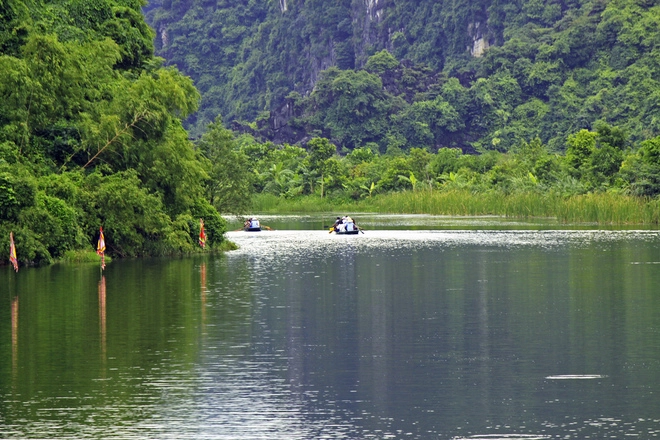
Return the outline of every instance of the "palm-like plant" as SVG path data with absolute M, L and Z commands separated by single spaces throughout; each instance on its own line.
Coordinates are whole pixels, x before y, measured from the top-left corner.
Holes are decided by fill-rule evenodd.
M 418 181 L 413 172 L 410 172 L 409 177 L 407 177 L 403 175 L 398 175 L 399 180 L 404 182 L 408 182 L 412 186 L 413 192 L 414 190 L 415 192 Z
M 363 189 L 368 192 L 368 197 L 371 198 L 376 187 L 375 183 L 372 180 L 370 187 L 368 187 L 365 185 L 360 185 L 360 188 Z

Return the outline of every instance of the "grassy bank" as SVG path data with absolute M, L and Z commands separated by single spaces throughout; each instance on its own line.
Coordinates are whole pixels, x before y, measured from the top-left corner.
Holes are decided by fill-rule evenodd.
M 70 250 L 65 252 L 60 262 L 73 263 L 91 263 L 100 264 L 101 258 L 95 251 L 91 250 Z M 105 255 L 105 263 L 109 263 L 113 260 L 109 255 Z
M 499 215 L 514 218 L 555 218 L 562 223 L 634 224 L 645 225 L 658 224 L 660 219 L 660 205 L 657 199 L 648 199 L 612 193 L 597 193 L 581 195 L 565 196 L 530 192 L 505 195 L 499 192 L 474 193 L 464 190 L 450 191 L 408 191 L 375 196 L 359 200 L 323 198 L 312 196 L 290 199 L 286 199 L 266 194 L 255 196 L 252 207 L 254 212 L 269 213 L 331 212 L 336 211 L 357 213 L 362 212 L 422 214 L 449 215 Z
M 65 252 L 63 257 L 58 261 L 64 263 L 89 263 L 100 264 L 101 258 L 94 250 L 70 250 Z M 212 249 L 202 250 L 200 249 L 195 252 L 189 253 L 186 255 L 193 255 L 210 254 L 234 250 L 238 249 L 238 246 L 234 243 L 228 240 L 224 240 L 221 244 Z M 112 257 L 109 255 L 105 255 L 105 260 L 106 264 L 112 263 Z

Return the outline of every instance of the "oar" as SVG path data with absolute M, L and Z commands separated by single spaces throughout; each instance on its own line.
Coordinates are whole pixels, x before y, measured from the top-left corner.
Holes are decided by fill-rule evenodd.
M 268 227 L 270 226 L 261 225 L 262 228 L 264 228 L 269 231 L 272 231 L 272 228 Z
M 330 227 L 329 234 L 330 234 L 335 231 L 334 225 L 333 227 Z

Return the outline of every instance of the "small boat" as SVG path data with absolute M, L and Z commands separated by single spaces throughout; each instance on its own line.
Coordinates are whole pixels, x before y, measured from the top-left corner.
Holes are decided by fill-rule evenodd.
M 337 217 L 337 220 L 334 225 L 330 229 L 330 233 L 334 232 L 338 235 L 356 235 L 360 233 L 360 229 L 350 217 L 347 216 L 343 218 Z
M 244 224 L 244 231 L 247 232 L 252 232 L 261 231 L 261 226 L 259 220 L 256 218 L 249 218 Z

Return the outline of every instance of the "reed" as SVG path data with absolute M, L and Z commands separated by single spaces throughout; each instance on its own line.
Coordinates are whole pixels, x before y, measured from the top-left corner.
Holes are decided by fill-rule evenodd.
M 498 215 L 516 217 L 545 217 L 552 216 L 554 199 L 531 193 L 524 193 L 512 195 L 507 195 L 494 191 L 475 193 L 465 190 L 452 190 L 450 191 L 423 191 L 394 193 L 376 197 L 368 204 L 372 210 L 379 212 L 404 213 L 421 213 L 443 215 L 459 215 L 463 216 L 484 215 Z
M 256 212 L 272 213 L 299 212 L 369 212 L 471 216 L 486 215 L 496 215 L 514 218 L 553 218 L 562 223 L 591 223 L 621 225 L 628 224 L 651 225 L 660 223 L 660 201 L 615 193 L 595 193 L 567 196 L 552 192 L 543 193 L 532 191 L 507 194 L 497 191 L 475 192 L 462 189 L 445 191 L 410 191 L 378 195 L 357 201 L 323 198 L 312 196 L 293 199 L 281 199 L 275 196 L 261 195 L 256 198 L 253 207 Z
M 349 200 L 341 199 L 321 198 L 315 195 L 292 198 L 281 198 L 271 194 L 258 194 L 252 199 L 251 208 L 253 212 L 260 213 L 298 213 L 321 212 L 328 212 L 337 210 L 341 210 L 345 208 L 351 211 L 356 211 L 358 204 Z
M 581 195 L 565 196 L 553 193 L 524 192 L 505 195 L 499 192 L 474 193 L 467 191 L 457 191 L 441 192 L 398 193 L 384 196 L 374 200 L 372 209 L 379 212 L 444 214 L 445 215 L 498 215 L 517 218 L 555 218 L 561 222 L 570 223 L 627 224 L 658 224 L 660 217 L 660 203 L 655 200 L 614 193 L 593 193 Z
M 593 222 L 603 224 L 658 224 L 658 201 L 638 197 L 609 193 L 594 193 L 566 198 L 557 208 L 557 218 L 564 222 Z
M 95 251 L 89 250 L 69 250 L 64 253 L 61 259 L 62 262 L 71 263 L 93 263 L 100 264 L 101 258 Z M 112 260 L 111 256 L 106 255 L 105 260 L 106 264 L 111 262 Z

